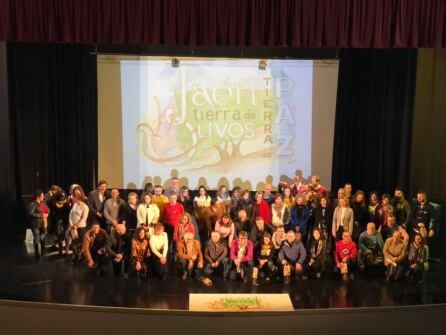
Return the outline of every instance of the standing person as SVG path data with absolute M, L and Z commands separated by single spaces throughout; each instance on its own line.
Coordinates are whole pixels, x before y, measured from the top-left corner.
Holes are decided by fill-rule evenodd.
M 222 243 L 220 233 L 217 231 L 212 231 L 210 240 L 207 243 L 205 248 L 204 255 L 205 260 L 206 264 L 204 268 L 204 272 L 207 276 L 211 276 L 215 271 L 221 271 L 223 275 L 223 279 L 227 281 L 230 269 L 230 265 L 228 257 L 228 247 Z
M 356 268 L 357 264 L 357 248 L 355 242 L 352 241 L 351 237 L 351 233 L 346 229 L 342 234 L 342 240 L 339 240 L 336 244 L 334 256 L 336 267 L 340 272 L 342 276 L 343 281 L 353 280 L 354 276 L 353 272 Z
M 253 202 L 249 191 L 245 189 L 244 191 L 243 189 L 241 196 L 242 196 L 241 203 L 241 209 L 245 210 L 246 215 L 247 219 L 251 221 L 252 220 L 253 210 Z
M 297 194 L 302 194 L 306 192 L 308 189 L 306 185 L 302 183 L 302 179 L 301 176 L 297 175 L 296 174 L 294 181 L 290 186 L 291 193 L 294 198 Z
M 167 197 L 174 193 L 178 195 L 180 194 L 180 182 L 178 178 L 177 177 L 173 177 L 170 182 L 170 186 L 169 187 L 165 189 L 164 194 Z
M 365 200 L 365 195 L 363 191 L 359 190 L 354 194 L 351 204 L 351 207 L 353 211 L 354 222 L 352 238 L 356 241 L 358 240 L 360 233 L 366 230 L 366 226 L 368 222 L 369 216 L 368 209 Z
M 162 185 L 156 185 L 154 188 L 154 193 L 151 197 L 151 202 L 157 206 L 158 206 L 160 212 L 159 216 L 159 220 L 160 222 L 164 222 L 164 206 L 169 203 L 169 198 L 163 194 L 163 190 L 161 186 Z
M 126 205 L 125 212 L 125 219 L 124 217 L 127 234 L 130 238 L 132 237 L 134 232 L 138 225 L 137 211 L 138 207 L 138 197 L 136 193 L 131 191 L 128 195 L 128 201 Z
M 310 215 L 309 209 L 304 202 L 304 197 L 299 195 L 295 197 L 296 201 L 291 210 L 290 223 L 288 229 L 296 231 L 301 233 L 303 241 L 306 241 Z
M 290 211 L 292 206 L 294 205 L 295 201 L 295 199 L 291 192 L 291 190 L 289 187 L 285 187 L 287 188 L 284 188 L 283 199 L 283 203 L 287 206 L 288 210 L 289 211 Z
M 142 227 L 138 227 L 135 231 L 134 235 L 131 241 L 131 255 L 132 263 L 136 272 L 137 276 L 142 279 L 147 277 L 148 271 L 148 264 L 150 252 L 149 240 L 146 233 Z
M 102 180 L 97 183 L 97 188 L 89 193 L 88 197 L 89 213 L 89 226 L 96 222 L 100 224 L 101 227 L 105 229 L 106 225 L 106 221 L 103 215 L 104 203 L 108 199 L 107 188 L 107 182 L 104 180 Z
M 124 273 L 124 278 L 127 278 L 129 272 L 131 256 L 131 239 L 127 233 L 125 224 L 118 224 L 112 231 L 109 237 L 109 243 L 108 254 L 112 257 L 113 271 L 114 276 L 120 276 L 122 269 Z
M 230 210 L 231 198 L 228 190 L 226 186 L 227 185 L 222 185 L 217 192 L 216 197 L 217 200 L 221 202 L 223 207 L 224 207 L 224 212 L 229 214 Z
M 220 237 L 224 245 L 225 244 L 228 248 L 230 247 L 235 236 L 235 227 L 229 215 L 230 214 L 224 214 L 222 218 L 216 222 L 214 230 L 220 233 Z
M 143 200 L 143 198 L 146 194 L 153 195 L 154 193 L 154 187 L 152 183 L 149 182 L 145 184 L 143 189 L 142 192 L 141 196 L 141 200 Z
M 262 217 L 264 221 L 266 224 L 270 224 L 271 220 L 271 212 L 270 207 L 267 202 L 263 199 L 263 195 L 261 192 L 257 192 L 255 196 L 255 202 L 253 208 L 251 220 L 253 227 L 257 217 Z
M 237 186 L 233 188 L 232 193 L 230 205 L 230 210 L 229 214 L 230 214 L 232 220 L 233 220 L 237 219 L 239 210 L 243 207 L 240 206 L 242 205 L 241 188 Z
M 118 189 L 112 189 L 111 194 L 111 198 L 107 199 L 104 204 L 104 216 L 106 220 L 106 230 L 109 235 L 111 232 L 112 228 L 116 227 L 117 224 L 121 223 L 125 223 L 125 211 L 126 205 L 124 201 L 120 198 L 120 194 Z
M 388 238 L 385 242 L 384 247 L 384 263 L 387 268 L 387 281 L 397 280 L 401 279 L 404 273 L 406 264 L 407 252 L 407 242 L 401 237 L 401 233 L 399 231 L 395 231 L 392 236 Z
M 263 200 L 270 206 L 273 204 L 274 200 L 274 196 L 272 193 L 272 185 L 268 183 L 269 184 L 266 184 L 264 189 L 263 196 Z
M 67 234 L 69 230 L 69 217 L 71 209 L 67 201 L 66 193 L 60 192 L 54 196 L 54 200 L 52 208 L 50 210 L 51 216 L 55 223 L 55 232 L 57 239 L 58 246 L 59 256 L 63 256 L 63 244 L 65 240 L 65 245 L 68 245 L 68 241 L 66 241 Z M 68 249 L 66 253 L 68 255 Z
M 406 274 L 406 278 L 411 282 L 419 282 L 424 280 L 424 276 L 426 272 L 429 268 L 428 260 L 429 256 L 429 249 L 422 237 L 419 233 L 415 233 L 413 242 L 410 245 L 408 255 L 408 270 Z
M 253 244 L 253 247 L 256 248 L 260 244 L 263 239 L 264 234 L 269 234 L 270 236 L 273 234 L 273 230 L 271 226 L 272 225 L 266 225 L 262 217 L 257 217 L 255 221 L 255 224 L 252 229 L 250 235 L 250 240 Z
M 316 206 L 315 211 L 315 221 L 314 228 L 318 228 L 322 238 L 327 241 L 327 249 L 331 251 L 330 243 L 331 239 L 332 225 L 333 215 L 333 211 L 327 198 L 322 196 L 319 200 Z
M 317 279 L 321 279 L 321 274 L 324 269 L 325 258 L 326 254 L 326 241 L 322 237 L 321 231 L 317 228 L 313 230 L 312 237 L 309 242 L 307 249 L 307 259 L 305 264 L 305 268 L 308 273 L 315 273 Z
M 168 269 L 167 261 L 168 249 L 168 239 L 167 235 L 164 231 L 164 226 L 160 223 L 154 223 L 154 233 L 150 237 L 149 241 L 151 253 L 150 264 L 151 264 L 153 273 L 164 281 L 167 279 Z
M 252 275 L 252 270 L 254 265 L 253 256 L 253 243 L 248 240 L 248 233 L 244 231 L 241 231 L 238 236 L 238 239 L 234 240 L 231 245 L 230 252 L 231 266 L 232 270 L 230 274 L 230 279 L 235 280 L 239 276 L 243 280 L 245 284 L 248 283 Z
M 296 234 L 294 230 L 288 230 L 286 239 L 283 243 L 278 255 L 278 258 L 285 284 L 290 284 L 290 278 L 294 275 L 296 279 L 302 278 L 303 270 L 304 270 L 303 266 L 306 258 L 306 251 L 301 241 L 296 239 Z
M 33 236 L 33 242 L 35 254 L 35 258 L 39 259 L 41 254 L 43 257 L 45 253 L 45 241 L 47 229 L 47 224 L 48 220 L 49 210 L 47 206 L 44 202 L 44 193 L 40 190 L 35 192 L 34 199 L 29 205 L 28 212 L 30 219 L 30 225 L 32 230 Z M 41 249 L 39 254 L 39 244 Z
M 160 211 L 157 205 L 153 204 L 151 198 L 153 197 L 149 194 L 145 194 L 143 198 L 143 202 L 138 206 L 137 211 L 137 226 L 145 229 L 146 233 L 153 233 L 153 224 L 158 223 L 160 216 Z
M 49 210 L 48 217 L 47 222 L 48 220 L 48 226 L 47 233 L 52 235 L 56 235 L 57 237 L 57 221 L 55 217 L 56 202 L 56 198 L 58 198 L 61 193 L 63 193 L 62 189 L 58 186 L 56 185 L 52 185 L 49 191 L 45 194 L 44 199 L 45 204 Z
M 194 204 L 193 200 L 190 195 L 190 191 L 188 187 L 184 186 L 180 188 L 180 194 L 179 192 L 178 202 L 183 205 L 184 210 L 193 216 L 194 214 Z
M 345 182 L 344 189 L 345 193 L 344 197 L 345 197 L 349 204 L 350 206 L 353 200 L 353 195 L 352 184 L 347 182 L 346 184 Z
M 183 212 L 180 216 L 178 223 L 175 225 L 173 237 L 174 241 L 177 243 L 184 238 L 184 235 L 188 232 L 190 232 L 195 235 L 195 228 L 192 222 L 192 218 L 190 214 L 186 212 Z
M 392 203 L 392 205 L 394 209 L 394 214 L 396 218 L 396 223 L 399 225 L 403 226 L 403 228 L 407 230 L 409 221 L 411 217 L 411 208 L 407 200 L 405 199 L 403 190 L 401 188 L 397 187 L 395 190 L 394 197 Z
M 347 201 L 344 197 L 339 200 L 338 206 L 334 209 L 332 228 L 332 235 L 335 241 L 340 241 L 345 231 L 349 232 L 351 238 L 353 231 L 354 219 L 354 215 L 352 210 L 349 206 Z
M 411 227 L 408 231 L 411 235 L 419 233 L 426 238 L 427 236 L 431 238 L 433 237 L 435 233 L 433 227 L 433 216 L 434 208 L 427 200 L 426 192 L 420 191 L 417 194 L 417 199 L 415 203 L 414 208 Z
M 99 222 L 94 222 L 90 230 L 84 234 L 84 238 L 82 244 L 82 250 L 85 257 L 85 260 L 88 268 L 95 269 L 97 275 L 101 275 L 105 274 L 103 269 L 107 264 L 108 260 L 108 256 L 109 242 L 108 236 L 105 230 L 100 228 Z
M 339 188 L 337 192 L 337 197 L 333 202 L 333 206 L 334 208 L 338 206 L 339 202 L 339 199 L 344 198 L 345 198 L 345 196 L 346 192 L 345 192 L 344 188 Z
M 89 208 L 86 202 L 86 198 L 83 190 L 81 186 L 76 186 L 73 191 L 73 205 L 71 209 L 69 217 L 70 231 L 70 236 L 72 241 L 73 247 L 73 260 L 80 260 L 82 253 L 82 245 L 83 241 L 87 228 L 87 221 L 89 212 Z
M 245 209 L 241 209 L 238 213 L 238 218 L 234 221 L 235 231 L 236 229 L 235 236 L 238 236 L 239 232 L 242 231 L 251 231 L 252 226 L 250 220 L 247 216 L 246 210 Z
M 276 194 L 274 203 L 271 206 L 271 224 L 273 228 L 274 232 L 276 230 L 278 226 L 283 226 L 287 227 L 289 222 L 289 218 L 290 216 L 288 208 L 284 203 L 283 200 L 283 196 L 280 194 Z
M 376 210 L 378 207 L 380 203 L 378 192 L 374 191 L 370 193 L 369 200 L 368 208 L 369 218 L 369 222 L 374 222 L 376 225 Z
M 316 175 L 313 175 L 311 178 L 311 182 L 308 187 L 309 189 L 320 195 L 327 196 L 328 196 L 328 192 L 326 188 L 320 184 L 320 177 Z
M 200 238 L 201 239 L 205 240 L 208 234 L 212 230 L 210 217 L 211 197 L 207 193 L 206 189 L 202 184 L 198 191 L 198 195 L 194 197 L 194 201 L 195 215 L 199 232 Z
M 394 210 L 393 211 L 393 206 L 391 204 L 391 196 L 388 194 L 383 194 L 381 200 L 380 204 L 377 207 L 375 211 L 375 222 L 376 228 L 380 233 L 382 228 L 386 224 L 388 216 L 393 216 Z
M 174 238 L 174 233 L 176 225 L 178 225 L 181 216 L 184 212 L 184 209 L 182 205 L 177 202 L 177 194 L 171 194 L 168 199 L 170 202 L 164 205 L 164 228 L 167 234 L 169 240 L 169 244 L 170 256 L 172 260 L 175 255 L 175 251 Z

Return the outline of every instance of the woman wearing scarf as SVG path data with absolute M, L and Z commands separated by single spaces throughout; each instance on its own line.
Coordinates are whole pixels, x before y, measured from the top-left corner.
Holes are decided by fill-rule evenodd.
M 131 244 L 131 253 L 132 263 L 137 274 L 141 278 L 145 278 L 147 275 L 148 265 L 148 261 L 150 254 L 149 240 L 145 231 L 143 227 L 138 227 L 135 231 Z

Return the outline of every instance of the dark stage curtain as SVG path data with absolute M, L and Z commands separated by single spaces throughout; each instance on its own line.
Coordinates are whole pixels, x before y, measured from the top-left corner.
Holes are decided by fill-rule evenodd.
M 96 174 L 97 148 L 97 93 L 96 56 L 91 53 L 92 47 L 87 45 L 39 44 L 13 44 L 8 44 L 9 95 L 11 120 L 14 137 L 12 141 L 14 149 L 11 153 L 14 157 L 16 169 L 16 186 L 19 194 L 28 197 L 37 189 L 47 190 L 52 183 L 57 184 L 67 190 L 71 183 L 79 183 L 88 190 L 92 187 Z
M 62 42 L 165 45 L 242 46 L 344 47 L 437 47 L 446 46 L 445 21 L 446 7 L 445 0 L 112 0 L 0 0 L 0 40 L 31 42 Z
M 409 183 L 412 127 L 416 78 L 416 49 L 370 50 L 363 50 L 342 50 L 339 73 L 332 176 L 332 188 L 334 192 L 346 182 L 351 182 L 354 188 L 369 191 L 375 190 L 392 192 L 396 186 L 402 186 L 407 190 Z

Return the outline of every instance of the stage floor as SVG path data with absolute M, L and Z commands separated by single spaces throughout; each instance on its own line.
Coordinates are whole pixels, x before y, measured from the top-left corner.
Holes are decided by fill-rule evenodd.
M 405 283 L 387 283 L 384 278 L 374 278 L 359 276 L 353 281 L 346 283 L 341 282 L 339 278 L 332 275 L 320 280 L 312 279 L 287 286 L 276 281 L 256 287 L 238 282 L 224 281 L 220 278 L 215 278 L 213 287 L 205 287 L 193 280 L 184 281 L 173 275 L 169 275 L 168 280 L 163 282 L 157 279 L 116 278 L 111 275 L 111 268 L 107 276 L 97 277 L 88 271 L 84 263 L 75 264 L 69 259 L 50 254 L 37 262 L 24 244 L 3 243 L 0 249 L 0 299 L 83 305 L 124 307 L 169 310 L 189 310 L 189 293 L 288 293 L 295 310 L 307 309 L 363 307 L 400 306 L 446 303 L 446 261 L 432 264 L 425 283 L 412 285 Z

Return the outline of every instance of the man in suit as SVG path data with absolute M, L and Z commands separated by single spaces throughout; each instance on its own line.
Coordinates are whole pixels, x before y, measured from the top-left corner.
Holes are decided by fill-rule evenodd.
M 89 226 L 91 226 L 95 223 L 99 223 L 102 228 L 105 229 L 105 219 L 103 214 L 104 204 L 108 197 L 107 188 L 107 181 L 102 180 L 97 183 L 97 188 L 89 193 L 88 197 L 89 213 L 90 213 L 89 218 Z

